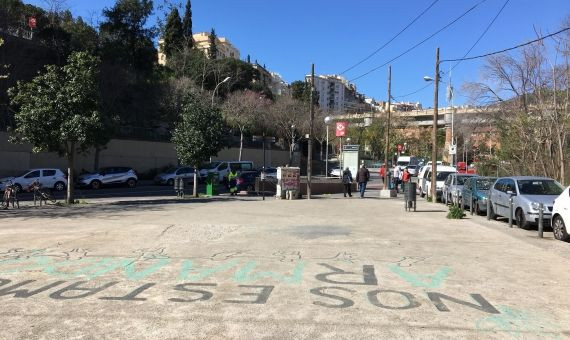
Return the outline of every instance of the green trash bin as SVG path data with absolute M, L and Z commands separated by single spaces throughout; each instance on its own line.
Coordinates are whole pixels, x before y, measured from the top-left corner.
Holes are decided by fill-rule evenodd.
M 219 181 L 219 177 L 218 173 L 214 172 L 210 172 L 207 176 L 206 181 L 206 195 L 209 196 L 213 196 L 218 195 L 217 188 L 217 186 Z

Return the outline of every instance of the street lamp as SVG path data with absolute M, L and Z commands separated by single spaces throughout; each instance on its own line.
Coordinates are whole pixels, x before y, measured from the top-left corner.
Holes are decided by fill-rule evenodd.
M 217 84 L 214 90 L 212 96 L 211 105 L 213 108 L 214 104 L 214 100 L 217 90 L 220 85 L 229 81 L 231 77 L 226 77 L 224 80 Z
M 293 123 L 291 126 L 291 134 L 292 138 L 291 142 L 290 159 L 290 163 L 292 163 L 293 159 L 293 155 L 295 144 L 295 126 Z M 292 166 L 292 164 L 289 165 Z
M 330 116 L 326 116 L 324 119 L 324 121 L 326 125 L 326 151 L 325 158 L 326 156 L 325 167 L 325 177 L 328 177 L 328 161 L 329 155 L 328 157 L 329 145 L 329 126 L 332 121 L 332 119 Z

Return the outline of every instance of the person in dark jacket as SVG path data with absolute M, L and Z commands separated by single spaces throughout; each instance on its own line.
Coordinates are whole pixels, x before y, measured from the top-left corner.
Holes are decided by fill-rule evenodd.
M 362 164 L 361 167 L 357 173 L 356 180 L 358 182 L 360 193 L 360 198 L 364 198 L 364 194 L 366 189 L 367 182 L 368 182 L 370 178 L 370 174 L 368 169 L 366 168 L 364 164 Z
M 346 197 L 348 192 L 348 197 L 352 197 L 351 187 L 352 185 L 353 177 L 351 172 L 349 168 L 347 166 L 346 168 L 343 172 L 342 176 L 342 180 L 344 188 L 344 197 Z

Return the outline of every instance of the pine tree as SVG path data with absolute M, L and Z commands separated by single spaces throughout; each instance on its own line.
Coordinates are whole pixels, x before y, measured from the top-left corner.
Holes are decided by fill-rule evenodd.
M 183 34 L 184 37 L 188 48 L 192 48 L 193 46 L 193 40 L 192 35 L 193 37 L 192 28 L 192 18 L 191 1 L 187 0 L 184 16 L 182 24 Z
M 214 29 L 212 28 L 209 39 L 210 45 L 208 52 L 208 55 L 210 59 L 217 59 L 218 50 L 217 45 L 217 36 Z
M 183 34 L 182 23 L 177 8 L 174 8 L 168 17 L 167 22 L 165 27 L 164 40 L 163 51 L 167 57 L 171 57 L 173 53 L 182 48 L 184 39 Z
M 250 64 L 251 63 L 251 59 L 249 53 L 247 56 L 247 63 Z

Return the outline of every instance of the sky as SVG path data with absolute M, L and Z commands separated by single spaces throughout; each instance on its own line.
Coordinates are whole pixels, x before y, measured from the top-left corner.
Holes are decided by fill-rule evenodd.
M 194 33 L 215 29 L 218 35 L 229 39 L 240 51 L 242 60 L 248 55 L 270 70 L 281 74 L 287 82 L 304 79 L 314 62 L 316 74 L 339 74 L 369 55 L 388 41 L 430 5 L 434 0 L 224 0 L 192 0 Z M 438 0 L 433 7 L 396 39 L 370 59 L 343 75 L 349 81 L 387 62 L 440 29 L 477 4 L 476 8 L 448 28 L 405 55 L 392 62 L 392 96 L 401 101 L 419 102 L 425 107 L 433 106 L 433 86 L 407 97 L 400 97 L 426 86 L 423 76 L 434 76 L 435 48 L 440 47 L 440 60 L 460 58 L 469 50 L 507 0 Z M 561 29 L 565 18 L 570 18 L 570 0 L 510 0 L 495 22 L 468 56 L 474 56 L 514 46 L 536 38 L 537 31 L 544 35 Z M 460 63 L 450 74 L 455 91 L 454 105 L 470 104 L 460 86 L 466 82 L 481 81 L 484 59 Z M 380 101 L 387 100 L 387 67 L 383 67 L 354 81 L 359 92 Z M 102 20 L 102 9 L 113 5 L 115 0 L 67 0 L 66 5 L 74 14 L 94 23 Z M 445 86 L 449 79 L 449 63 L 441 63 L 443 82 L 439 95 L 440 106 L 446 106 Z M 45 8 L 46 0 L 23 0 Z M 157 9 L 153 15 L 164 18 L 165 14 Z M 165 0 L 155 0 L 155 9 L 159 7 Z M 186 3 L 180 0 L 166 0 L 174 3 Z M 155 17 L 149 23 L 157 22 Z

